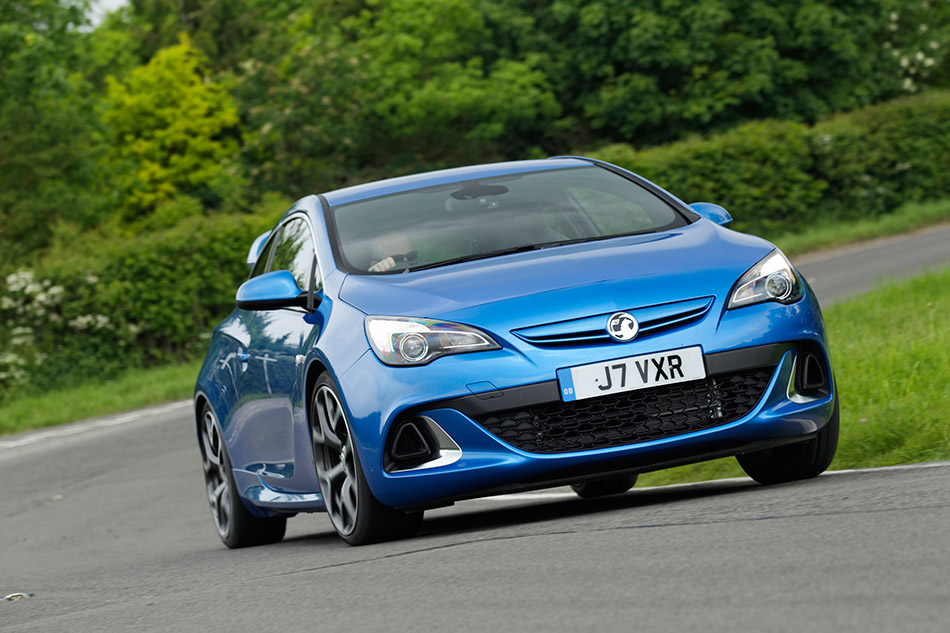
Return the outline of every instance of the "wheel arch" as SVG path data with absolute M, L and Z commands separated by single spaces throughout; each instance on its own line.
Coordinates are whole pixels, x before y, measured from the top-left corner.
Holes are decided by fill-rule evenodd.
M 201 417 L 202 411 L 205 405 L 211 408 L 214 415 L 217 419 L 217 414 L 214 412 L 214 408 L 209 397 L 202 391 L 200 390 L 196 392 L 194 399 L 194 418 L 196 437 L 198 441 L 199 449 L 204 455 L 204 448 L 203 443 L 201 440 Z
M 310 410 L 316 382 L 319 376 L 325 372 L 329 372 L 329 368 L 321 358 L 314 358 L 307 367 L 305 378 L 304 398 L 305 418 L 309 428 L 311 411 Z

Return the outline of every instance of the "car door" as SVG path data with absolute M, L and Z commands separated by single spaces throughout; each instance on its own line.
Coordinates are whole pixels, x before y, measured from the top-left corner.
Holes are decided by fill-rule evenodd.
M 241 310 L 241 320 L 247 333 L 246 368 L 241 377 L 241 441 L 244 464 L 238 467 L 258 474 L 264 483 L 275 489 L 293 491 L 296 464 L 301 460 L 308 464 L 311 450 L 300 394 L 302 374 L 302 361 L 318 333 L 316 323 L 307 309 L 291 307 L 277 310 Z M 262 254 L 253 274 L 288 269 L 302 289 L 314 288 L 318 292 L 322 286 L 322 279 L 315 258 L 313 234 L 309 221 L 303 214 L 289 216 L 277 229 Z

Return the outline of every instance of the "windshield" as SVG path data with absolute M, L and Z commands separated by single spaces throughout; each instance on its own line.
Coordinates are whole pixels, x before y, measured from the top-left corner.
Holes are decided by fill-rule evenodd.
M 397 273 L 569 243 L 671 229 L 689 223 L 671 205 L 641 185 L 594 165 L 477 179 L 424 188 L 341 205 L 332 209 L 337 252 L 343 256 L 344 269 L 357 274 Z

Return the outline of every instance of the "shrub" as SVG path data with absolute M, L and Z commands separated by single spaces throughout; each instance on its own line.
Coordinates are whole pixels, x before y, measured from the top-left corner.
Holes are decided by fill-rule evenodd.
M 689 202 L 704 201 L 720 203 L 734 214 L 736 229 L 768 235 L 799 230 L 817 222 L 880 215 L 894 210 L 903 203 L 950 195 L 950 182 L 940 176 L 950 170 L 950 92 L 934 92 L 843 114 L 811 127 L 796 123 L 773 121 L 747 123 L 729 131 L 704 138 L 696 138 L 642 151 L 625 144 L 608 145 L 591 155 L 630 169 L 654 181 Z
M 273 213 L 253 215 L 190 216 L 172 228 L 127 239 L 88 236 L 82 252 L 67 257 L 56 251 L 41 261 L 35 270 L 22 270 L 8 275 L 0 291 L 0 348 L 5 349 L 0 361 L 0 398 L 18 386 L 63 386 L 91 376 L 105 376 L 123 368 L 184 359 L 200 353 L 213 325 L 233 307 L 234 289 L 247 274 L 244 257 L 253 238 L 274 224 Z

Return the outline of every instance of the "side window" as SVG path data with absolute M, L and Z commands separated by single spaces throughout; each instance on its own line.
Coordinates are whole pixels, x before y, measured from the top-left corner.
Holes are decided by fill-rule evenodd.
M 275 230 L 273 233 L 265 243 L 260 252 L 257 260 L 250 274 L 250 278 L 252 278 L 262 274 L 267 270 L 266 268 L 272 251 L 279 238 L 279 230 Z
M 314 253 L 310 230 L 306 221 L 302 219 L 294 219 L 285 224 L 274 251 L 273 260 L 269 269 L 273 271 L 282 270 L 289 270 L 293 275 L 301 289 L 307 290 Z

